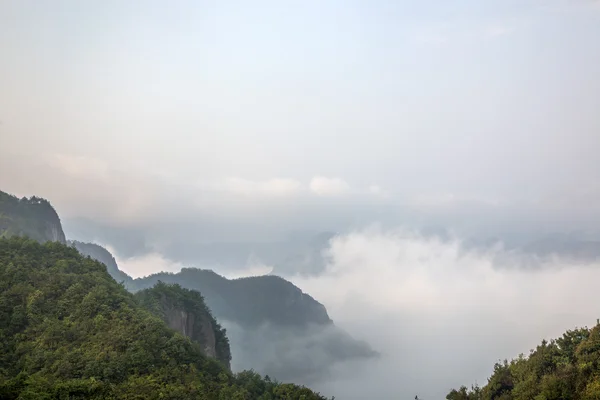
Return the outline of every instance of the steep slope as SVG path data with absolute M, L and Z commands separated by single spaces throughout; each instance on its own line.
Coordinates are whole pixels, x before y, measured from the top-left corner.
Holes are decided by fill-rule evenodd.
M 134 280 L 118 269 L 113 257 L 107 250 L 98 245 L 73 242 L 81 253 L 106 264 L 108 272 L 119 282 L 124 282 L 126 288 L 135 292 L 152 287 L 160 281 L 171 284 L 179 284 L 183 288 L 200 291 L 209 309 L 227 330 L 233 354 L 231 365 L 233 370 L 253 369 L 282 380 L 311 384 L 319 380 L 327 379 L 327 374 L 335 364 L 353 359 L 371 358 L 377 355 L 368 344 L 354 339 L 333 324 L 324 306 L 286 280 L 275 276 L 263 276 L 229 280 L 209 270 L 186 268 L 177 274 L 161 273 Z M 173 327 L 184 332 L 178 321 Z M 205 339 L 197 338 L 200 343 Z
M 40 242 L 55 241 L 65 243 L 65 236 L 57 213 L 47 200 L 36 197 L 18 199 L 18 198 L 4 192 L 0 191 L 0 237 L 21 236 L 27 236 Z
M 102 263 L 81 256 L 74 248 L 53 242 L 42 245 L 31 239 L 15 237 L 0 240 L 0 399 L 228 399 L 324 399 L 308 389 L 290 385 L 283 385 L 264 380 L 252 372 L 232 375 L 220 363 L 205 356 L 200 345 L 167 327 L 163 321 L 140 306 L 132 295 L 110 277 Z
M 491 400 L 495 399 L 516 400 L 589 400 L 600 399 L 600 324 L 597 324 L 593 329 L 583 328 L 568 331 L 560 338 L 548 342 L 544 340 L 527 358 L 521 355 L 515 360 L 496 363 L 492 376 L 488 380 L 487 386 L 478 387 L 454 389 L 447 395 L 446 400 Z
M 127 288 L 132 279 L 127 274 L 119 270 L 115 259 L 111 253 L 103 247 L 99 245 L 91 243 L 85 243 L 73 240 L 74 241 L 69 240 L 68 244 L 76 248 L 80 253 L 100 262 L 105 265 L 109 274 L 119 283 L 123 282 Z
M 154 314 L 158 316 L 171 328 L 201 345 L 205 355 L 218 360 L 229 369 L 231 360 L 231 354 L 226 333 L 212 316 L 200 292 L 184 289 L 178 285 L 171 285 L 159 282 L 154 287 L 137 292 L 135 296 L 139 303 Z
M 329 317 L 324 306 L 286 280 L 275 276 L 262 276 L 229 280 L 209 270 L 185 268 L 178 273 L 161 273 L 134 280 L 132 286 L 137 290 L 153 286 L 160 281 L 180 285 L 185 288 L 197 290 L 203 295 L 209 308 L 213 311 L 215 316 L 227 330 L 233 353 L 232 366 L 234 370 L 253 368 L 262 373 L 281 379 L 310 385 L 318 381 L 327 379 L 327 375 L 335 364 L 355 359 L 377 357 L 377 353 L 365 342 L 357 341 L 336 326 Z

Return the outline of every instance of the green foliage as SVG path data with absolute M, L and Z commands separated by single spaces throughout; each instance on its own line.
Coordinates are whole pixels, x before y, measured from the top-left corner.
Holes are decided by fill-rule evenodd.
M 447 400 L 575 400 L 600 399 L 600 324 L 591 329 L 581 328 L 567 331 L 563 336 L 555 340 L 548 342 L 544 340 L 528 357 L 521 356 L 510 362 L 506 361 L 496 364 L 486 386 L 469 390 L 464 386 L 457 390 L 452 390 L 447 396 Z
M 4 192 L 0 191 L 0 237 L 23 236 L 27 236 L 40 242 L 53 241 L 65 242 L 65 236 L 57 213 L 47 200 L 36 197 L 18 199 L 18 198 Z
M 0 240 L 0 398 L 5 399 L 216 399 L 260 399 L 264 400 L 285 399 L 325 399 L 306 388 L 272 382 L 250 371 L 236 375 L 232 374 L 218 362 L 205 356 L 199 344 L 167 327 L 163 320 L 140 306 L 133 296 L 110 277 L 103 264 L 80 255 L 76 249 L 54 242 L 42 244 L 30 239 L 14 237 Z

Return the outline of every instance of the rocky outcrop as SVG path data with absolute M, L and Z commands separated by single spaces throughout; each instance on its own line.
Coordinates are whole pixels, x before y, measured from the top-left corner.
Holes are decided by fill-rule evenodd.
M 29 198 L 18 198 L 4 192 L 0 191 L 0 237 L 19 236 L 26 236 L 37 241 L 42 242 L 53 241 L 62 243 L 66 243 L 65 235 L 58 215 L 55 210 L 47 200 L 33 196 Z
M 184 289 L 177 285 L 170 285 L 159 282 L 154 287 L 137 292 L 135 296 L 141 304 L 153 313 L 162 318 L 168 326 L 200 345 L 205 355 L 218 360 L 230 369 L 231 355 L 225 330 L 219 325 L 204 302 L 202 295 L 196 291 Z
M 234 370 L 253 368 L 260 373 L 279 379 L 310 384 L 327 379 L 336 364 L 343 364 L 353 360 L 378 357 L 378 353 L 366 343 L 353 338 L 333 323 L 323 305 L 288 281 L 276 276 L 261 276 L 229 280 L 209 270 L 185 268 L 178 273 L 161 273 L 132 281 L 137 289 L 151 286 L 161 281 L 180 285 L 201 292 L 214 315 L 227 329 L 228 340 L 235 355 L 232 364 Z M 177 313 L 180 309 L 167 307 L 167 313 L 173 315 L 174 328 L 181 332 L 186 325 Z M 163 302 L 163 309 L 168 304 Z

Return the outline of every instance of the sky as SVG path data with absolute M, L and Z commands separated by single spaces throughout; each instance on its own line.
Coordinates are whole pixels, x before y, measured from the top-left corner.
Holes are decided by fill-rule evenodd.
M 0 3 L 0 47 L 4 53 L 0 65 L 0 177 L 4 191 L 49 198 L 65 218 L 81 217 L 116 225 L 188 220 L 192 214 L 224 221 L 229 216 L 236 223 L 276 214 L 275 223 L 299 224 L 293 216 L 332 213 L 343 203 L 353 210 L 386 206 L 428 212 L 450 207 L 516 209 L 585 221 L 600 214 L 598 107 L 600 91 L 597 69 L 600 58 L 598 1 L 370 1 L 258 1 L 174 1 L 167 8 L 162 1 L 109 1 L 97 3 L 70 1 L 7 1 Z
M 95 241 L 110 248 L 124 271 L 136 276 L 187 266 L 198 243 L 280 241 L 294 232 L 338 232 L 328 248 L 331 259 L 319 277 L 293 276 L 288 278 L 326 306 L 335 323 L 387 355 L 358 379 L 340 366 L 339 377 L 319 389 L 349 400 L 366 389 L 385 398 L 402 386 L 402 394 L 440 399 L 452 387 L 485 381 L 497 359 L 514 356 L 574 326 L 591 325 L 597 316 L 587 300 L 596 294 L 597 267 L 547 261 L 535 272 L 522 267 L 528 262 L 498 246 L 467 250 L 460 242 L 417 233 L 413 228 L 451 228 L 460 238 L 473 237 L 524 240 L 548 233 L 593 230 L 600 239 L 600 78 L 600 2 L 595 0 L 279 1 L 159 1 L 107 0 L 103 2 L 0 0 L 0 190 L 22 196 L 36 195 L 49 199 L 60 215 L 68 238 Z M 242 265 L 220 272 L 233 278 L 249 272 Z M 249 266 L 255 275 L 273 269 L 258 260 Z M 504 259 L 504 268 L 496 268 L 497 259 Z

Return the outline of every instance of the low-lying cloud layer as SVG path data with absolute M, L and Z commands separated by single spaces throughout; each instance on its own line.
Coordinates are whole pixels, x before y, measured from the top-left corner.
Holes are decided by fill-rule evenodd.
M 505 251 L 500 245 L 482 250 L 466 250 L 459 240 L 444 240 L 434 237 L 427 237 L 401 230 L 384 230 L 372 228 L 339 236 L 333 239 L 328 254 L 330 261 L 324 274 L 315 278 L 292 278 L 293 282 L 325 305 L 334 321 L 354 336 L 368 341 L 383 357 L 364 363 L 348 363 L 338 366 L 336 378 L 316 387 L 341 399 L 388 398 L 417 395 L 426 399 L 443 398 L 452 387 L 474 383 L 484 384 L 496 360 L 525 354 L 544 338 L 552 338 L 573 327 L 593 324 L 600 315 L 600 309 L 594 300 L 600 276 L 600 264 L 583 265 L 565 264 L 559 260 L 545 261 L 536 269 L 526 268 L 527 261 Z

